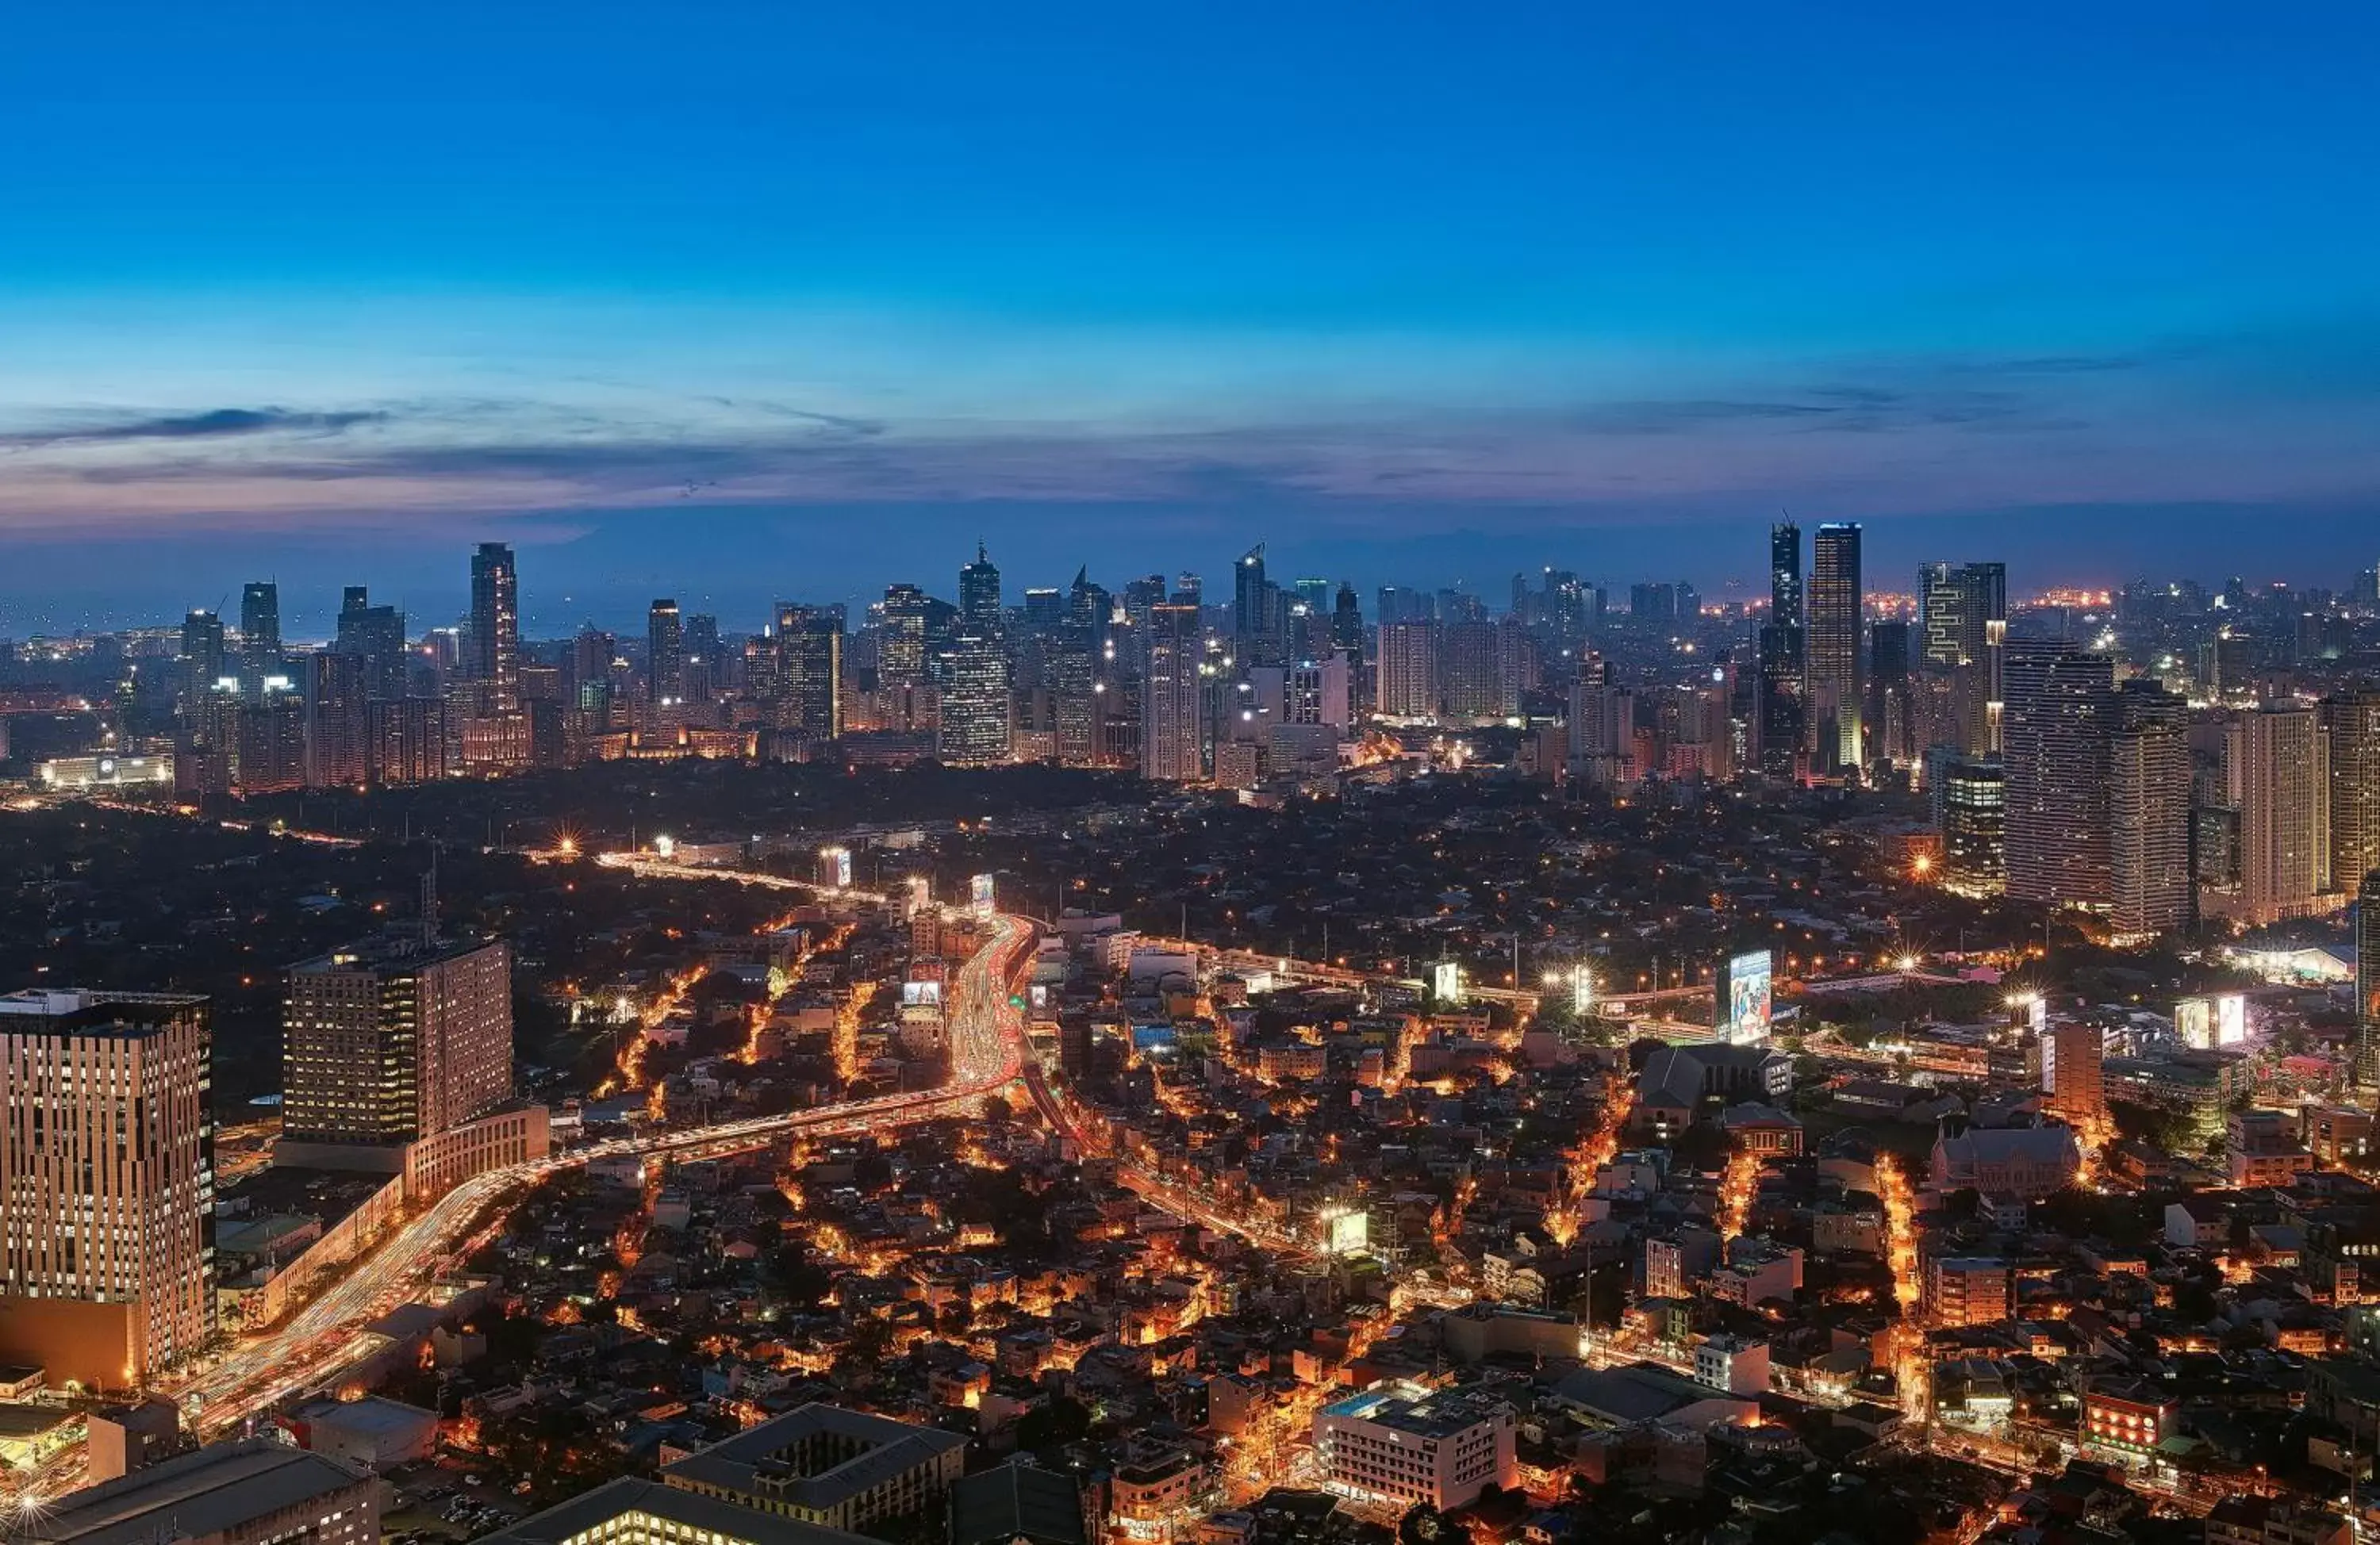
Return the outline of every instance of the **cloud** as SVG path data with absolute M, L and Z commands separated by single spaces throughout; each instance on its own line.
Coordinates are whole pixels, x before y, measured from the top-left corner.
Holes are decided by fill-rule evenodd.
M 224 440 L 285 431 L 332 435 L 361 425 L 383 423 L 391 416 L 382 410 L 302 412 L 269 406 L 261 408 L 220 408 L 187 414 L 145 416 L 66 428 L 0 434 L 0 446 L 15 449 L 96 444 Z

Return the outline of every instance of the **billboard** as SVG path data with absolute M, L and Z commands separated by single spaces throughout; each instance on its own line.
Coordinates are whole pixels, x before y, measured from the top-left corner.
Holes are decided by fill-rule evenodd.
M 1465 1000 L 1461 969 L 1457 962 L 1444 961 L 1432 966 L 1431 991 L 1433 997 L 1446 1004 L 1461 1004 Z
M 1594 978 L 1585 966 L 1573 968 L 1571 977 L 1571 1010 L 1573 1016 L 1584 1018 L 1590 1012 L 1594 1002 Z
M 907 883 L 907 915 L 914 917 L 917 912 L 924 910 L 931 905 L 931 882 L 929 877 L 922 875 L 911 876 Z
M 992 915 L 995 905 L 995 875 L 987 873 L 973 875 L 970 884 L 970 901 L 972 913 L 978 918 L 988 918 Z
M 847 848 L 836 846 L 821 849 L 819 857 L 819 884 L 835 888 L 846 888 L 851 886 L 853 875 L 852 855 Z
M 1772 952 L 1761 950 L 1740 954 L 1728 961 L 1725 977 L 1727 989 L 1725 1019 L 1718 1028 L 1720 1040 L 1742 1044 L 1764 1042 L 1769 1037 L 1772 1019 Z
M 904 983 L 902 988 L 902 1004 L 904 1008 L 929 1007 L 940 1008 L 943 1000 L 943 984 L 939 981 L 909 981 Z
M 2191 997 L 2179 1000 L 2175 1006 L 2174 1020 L 2177 1035 L 2186 1046 L 2194 1049 L 2210 1049 L 2214 1044 L 2214 1000 L 2204 997 Z
M 1368 1213 L 1348 1206 L 1325 1209 L 1319 1217 L 1327 1253 L 1335 1256 L 1349 1256 L 1362 1253 L 1368 1249 Z
M 2238 994 L 2226 994 L 2213 999 L 2216 1044 L 2218 1047 L 2230 1046 L 2243 1042 L 2247 1037 L 2244 996 Z

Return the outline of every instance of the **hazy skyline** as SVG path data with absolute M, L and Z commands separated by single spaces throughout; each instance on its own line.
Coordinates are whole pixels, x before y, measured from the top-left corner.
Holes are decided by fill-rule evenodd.
M 2185 573 L 2340 585 L 2380 554 L 2380 219 L 2367 196 L 2378 23 L 2350 6 L 2292 8 L 2287 24 L 2216 6 L 2000 7 L 1984 23 L 1878 5 L 1805 13 L 1724 4 L 1684 18 L 1524 6 L 1484 18 L 1399 7 L 918 9 L 880 17 L 768 6 L 595 6 L 553 22 L 428 6 L 394 16 L 137 6 L 28 16 L 0 67 L 0 124 L 18 146 L 0 223 L 0 626 L 176 610 L 271 574 L 298 618 L 366 582 L 436 621 L 452 612 L 469 541 L 520 544 L 532 616 L 581 593 L 606 622 L 638 592 L 711 595 L 732 626 L 773 596 L 861 596 L 897 577 L 941 586 L 979 532 L 1016 585 L 1202 566 L 1268 538 L 1281 573 L 1502 588 L 1513 568 L 1756 583 L 1770 517 L 1864 520 L 1878 586 L 1925 557 L 1998 557 L 2041 583 Z

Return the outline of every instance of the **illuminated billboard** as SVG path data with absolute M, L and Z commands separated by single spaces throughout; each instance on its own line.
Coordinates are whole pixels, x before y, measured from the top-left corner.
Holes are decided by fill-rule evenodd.
M 1585 1017 L 1591 1010 L 1594 1001 L 1594 977 L 1585 966 L 1573 969 L 1571 977 L 1571 1010 L 1574 1017 Z
M 1326 1251 L 1332 1256 L 1350 1256 L 1365 1252 L 1368 1247 L 1368 1214 L 1361 1210 L 1344 1207 L 1332 1207 L 1320 1213 Z
M 1761 949 L 1739 955 L 1728 961 L 1726 972 L 1725 1018 L 1718 1028 L 1721 1040 L 1742 1044 L 1764 1042 L 1769 1037 L 1772 1020 L 1772 952 Z
M 988 918 L 992 915 L 995 905 L 995 875 L 988 873 L 973 875 L 970 884 L 971 911 L 978 918 Z
M 1460 1004 L 1465 1000 L 1461 968 L 1456 962 L 1438 962 L 1432 969 L 1432 996 L 1442 1003 Z
M 2214 1044 L 2214 1005 L 2211 999 L 2203 996 L 2180 999 L 2175 1006 L 2174 1019 L 2176 1032 L 2186 1046 L 2194 1049 L 2210 1049 Z
M 2238 994 L 2226 994 L 2213 999 L 2216 1044 L 2218 1047 L 2234 1045 L 2247 1039 L 2244 997 Z
M 821 849 L 819 857 L 819 884 L 839 889 L 850 887 L 853 876 L 852 854 L 847 848 L 838 846 Z

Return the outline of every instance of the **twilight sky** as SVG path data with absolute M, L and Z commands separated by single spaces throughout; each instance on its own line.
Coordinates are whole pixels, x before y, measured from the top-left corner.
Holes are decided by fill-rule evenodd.
M 2380 556 L 2379 15 L 2367 5 L 1460 5 L 407 4 L 399 6 L 118 5 L 24 8 L 0 66 L 0 632 L 165 616 L 272 575 L 298 635 L 358 581 L 438 622 L 462 608 L 468 541 L 516 541 L 530 626 L 628 620 L 664 591 L 747 627 L 771 597 L 859 595 L 907 577 L 943 590 L 980 532 L 1015 586 L 1196 566 L 1220 578 L 1239 549 L 1269 537 L 1278 573 L 1504 588 L 1513 569 L 1550 562 L 1607 578 L 1755 579 L 1774 513 L 1868 522 L 1871 584 L 1895 588 L 1923 558 L 2006 557 L 2016 586 L 2180 572 L 2337 585 Z

